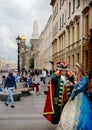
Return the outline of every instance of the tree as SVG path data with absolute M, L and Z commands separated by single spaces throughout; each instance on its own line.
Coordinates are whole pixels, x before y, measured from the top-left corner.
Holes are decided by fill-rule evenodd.
M 29 62 L 29 68 L 34 68 L 34 57 L 30 57 Z

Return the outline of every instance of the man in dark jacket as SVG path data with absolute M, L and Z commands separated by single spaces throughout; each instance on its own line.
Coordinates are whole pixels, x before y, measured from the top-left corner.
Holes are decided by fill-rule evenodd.
M 8 104 L 11 100 L 11 107 L 14 108 L 14 99 L 12 93 L 15 87 L 16 90 L 16 86 L 15 77 L 13 75 L 13 70 L 9 70 L 8 75 L 5 82 L 4 89 L 6 86 L 8 90 L 8 94 L 7 101 L 5 103 L 6 106 L 8 106 Z

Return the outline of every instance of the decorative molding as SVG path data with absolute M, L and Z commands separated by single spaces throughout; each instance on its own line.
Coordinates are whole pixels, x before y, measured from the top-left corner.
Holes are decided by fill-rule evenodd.
M 69 29 L 70 26 L 68 25 L 66 25 L 66 29 Z
M 72 26 L 74 22 L 75 21 L 71 20 L 70 21 L 69 25 Z
M 86 14 L 85 13 L 90 9 L 90 6 L 86 6 L 82 11 L 82 13 Z
M 75 21 L 77 21 L 80 17 L 80 15 L 75 15 L 74 20 Z

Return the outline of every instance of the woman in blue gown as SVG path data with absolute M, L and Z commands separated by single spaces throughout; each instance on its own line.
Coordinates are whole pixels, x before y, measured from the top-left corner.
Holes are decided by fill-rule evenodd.
M 65 106 L 61 115 L 60 121 L 56 129 L 57 130 L 92 130 L 92 112 L 90 104 L 86 93 L 88 84 L 88 80 L 84 73 L 83 66 L 82 68 L 81 64 L 76 63 L 74 69 L 74 70 L 76 77 L 75 79 L 77 80 L 74 86 L 74 89 L 71 95 L 70 99 Z

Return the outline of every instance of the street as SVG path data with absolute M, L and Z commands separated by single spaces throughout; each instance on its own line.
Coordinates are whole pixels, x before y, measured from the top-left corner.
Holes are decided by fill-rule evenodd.
M 43 114 L 42 116 L 45 100 L 46 94 L 45 96 L 43 91 L 47 89 L 42 85 L 44 84 L 40 83 L 40 91 L 41 95 L 36 95 L 36 93 L 35 92 L 31 92 L 29 96 L 22 96 L 20 101 L 16 101 L 15 104 L 15 108 L 10 108 L 10 106 L 6 107 L 4 103 L 5 102 L 0 101 L 0 130 L 8 130 L 6 129 L 11 130 L 38 130 L 36 129 L 43 130 L 55 130 L 56 126 L 57 125 L 53 125 L 43 117 Z M 40 78 L 36 78 L 36 80 L 40 82 Z

